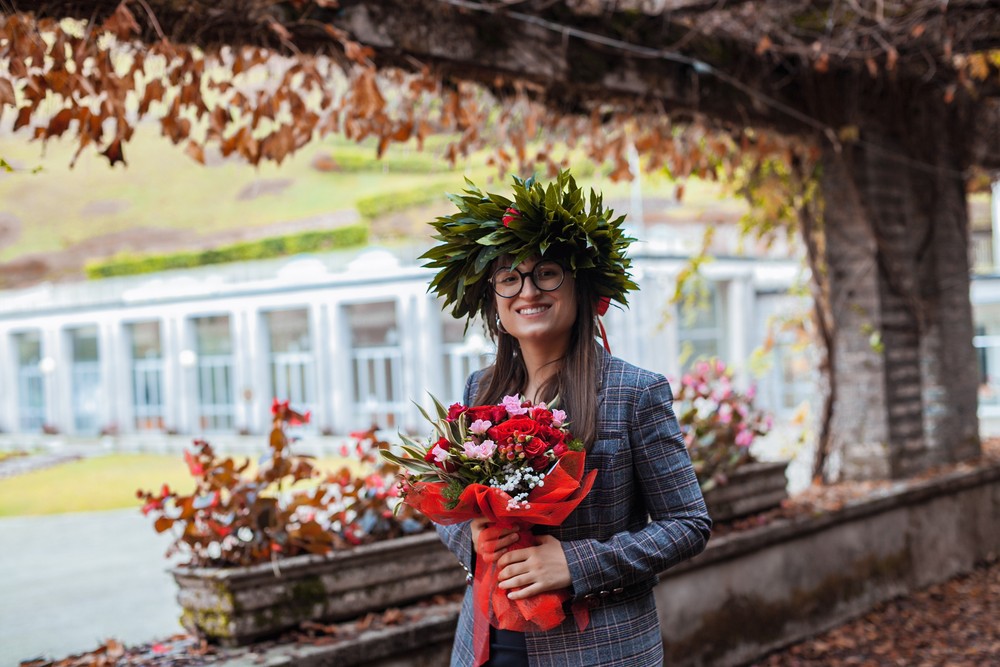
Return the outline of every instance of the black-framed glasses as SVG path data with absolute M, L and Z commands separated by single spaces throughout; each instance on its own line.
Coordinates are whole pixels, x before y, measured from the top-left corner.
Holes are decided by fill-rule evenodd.
M 536 264 L 530 272 L 522 272 L 516 269 L 507 267 L 499 269 L 493 274 L 491 281 L 494 290 L 497 295 L 504 298 L 514 298 L 522 291 L 525 278 L 530 277 L 535 287 L 540 291 L 549 292 L 556 290 L 562 285 L 565 277 L 565 269 L 555 261 L 543 261 Z

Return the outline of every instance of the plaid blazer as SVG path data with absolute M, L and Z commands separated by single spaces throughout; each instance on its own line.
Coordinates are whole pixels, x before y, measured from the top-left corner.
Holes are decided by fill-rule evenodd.
M 641 667 L 660 666 L 663 662 L 662 639 L 652 591 L 659 573 L 703 551 L 712 525 L 672 407 L 673 396 L 666 378 L 600 351 L 597 438 L 586 458 L 586 470 L 599 470 L 592 491 L 560 527 L 536 527 L 535 533 L 549 533 L 561 541 L 571 574 L 573 602 L 583 599 L 591 606 L 590 625 L 580 633 L 571 615 L 558 627 L 547 632 L 525 634 L 531 666 L 574 667 L 599 664 Z M 452 667 L 465 667 L 474 663 L 472 644 L 472 599 L 470 586 L 463 601 L 451 661 Z M 471 570 L 473 556 L 469 523 L 436 527 L 443 541 L 467 570 Z M 463 404 L 473 401 L 482 371 L 468 378 Z

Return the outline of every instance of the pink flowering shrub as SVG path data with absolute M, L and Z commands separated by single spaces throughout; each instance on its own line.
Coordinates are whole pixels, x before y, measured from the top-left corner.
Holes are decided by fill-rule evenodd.
M 675 409 L 691 459 L 703 491 L 708 491 L 717 486 L 726 484 L 731 473 L 741 466 L 754 460 L 750 452 L 750 446 L 758 436 L 764 435 L 772 428 L 772 417 L 753 407 L 755 391 L 753 387 L 744 392 L 737 391 L 732 384 L 732 374 L 720 359 L 697 362 L 692 370 L 683 376 L 675 396 Z

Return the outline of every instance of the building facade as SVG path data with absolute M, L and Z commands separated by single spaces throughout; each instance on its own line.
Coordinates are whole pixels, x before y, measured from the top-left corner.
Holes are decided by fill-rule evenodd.
M 429 393 L 448 403 L 460 400 L 468 372 L 490 363 L 491 345 L 479 327 L 454 320 L 426 290 L 432 274 L 381 249 L 369 249 L 350 257 L 305 257 L 72 284 L 46 285 L 0 294 L 0 429 L 8 433 L 45 431 L 84 436 L 106 433 L 255 434 L 268 429 L 272 397 L 284 398 L 313 415 L 310 428 L 319 433 L 344 434 L 376 424 L 389 429 L 421 430 L 425 427 L 413 400 L 429 407 Z M 719 259 L 706 266 L 703 299 L 690 317 L 681 315 L 669 301 L 686 258 L 640 247 L 634 255 L 634 275 L 640 287 L 627 309 L 612 308 L 604 320 L 615 355 L 675 378 L 698 357 L 719 357 L 739 367 L 769 334 L 771 317 L 803 310 L 808 304 L 786 293 L 802 271 L 798 260 Z M 779 340 L 770 372 L 757 380 L 761 406 L 786 416 L 814 393 L 810 361 Z

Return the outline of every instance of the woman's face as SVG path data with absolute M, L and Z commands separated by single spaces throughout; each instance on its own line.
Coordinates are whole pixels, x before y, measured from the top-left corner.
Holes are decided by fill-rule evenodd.
M 491 279 L 503 290 L 503 282 L 516 287 L 518 281 L 522 282 L 520 291 L 517 295 L 509 298 L 501 297 L 494 289 L 494 297 L 501 324 L 507 333 L 517 338 L 522 347 L 526 345 L 561 346 L 568 345 L 577 315 L 577 303 L 574 277 L 550 260 L 541 260 L 532 257 L 515 267 L 524 277 L 514 273 L 495 275 Z M 552 291 L 541 291 L 535 283 L 536 277 L 543 287 L 551 286 L 557 280 L 559 271 L 563 273 L 562 284 Z

